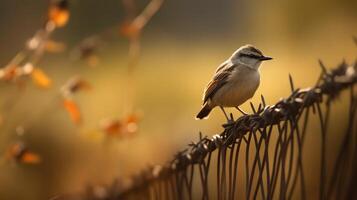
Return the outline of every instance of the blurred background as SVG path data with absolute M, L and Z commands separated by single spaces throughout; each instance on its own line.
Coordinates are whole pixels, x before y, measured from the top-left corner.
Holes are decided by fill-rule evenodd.
M 50 79 L 53 85 L 46 89 L 36 87 L 29 78 L 20 85 L 6 82 L 0 82 L 0 151 L 2 155 L 0 166 L 0 199 L 48 199 L 59 194 L 80 192 L 90 185 L 109 185 L 117 178 L 126 178 L 152 164 L 164 163 L 191 141 L 197 140 L 199 131 L 208 136 L 222 132 L 224 117 L 219 109 L 215 109 L 207 120 L 198 121 L 193 118 L 200 109 L 202 93 L 217 66 L 232 54 L 236 49 L 245 44 L 253 44 L 275 60 L 264 63 L 261 69 L 261 85 L 252 101 L 259 104 L 260 94 L 264 94 L 267 104 L 273 104 L 290 93 L 288 74 L 292 75 L 297 87 L 307 87 L 315 83 L 320 71 L 317 60 L 321 58 L 328 67 L 335 66 L 344 59 L 350 63 L 354 62 L 357 51 L 351 37 L 357 34 L 357 1 L 349 0 L 340 1 L 334 0 L 279 0 L 267 2 L 252 0 L 228 0 L 224 1 L 204 0 L 165 0 L 160 9 L 143 30 L 141 36 L 141 54 L 133 71 L 128 74 L 128 39 L 119 33 L 126 14 L 121 0 L 69 0 L 70 18 L 66 26 L 55 31 L 51 39 L 66 47 L 58 53 L 46 53 L 38 65 Z M 48 1 L 12 0 L 2 0 L 0 10 L 0 67 L 6 65 L 46 21 Z M 78 74 L 90 85 L 90 89 L 76 94 L 74 98 L 81 112 L 82 122 L 78 124 L 72 122 L 68 112 L 64 109 L 60 89 L 68 79 Z M 39 157 L 40 161 L 35 163 L 17 162 L 7 156 L 9 147 L 21 141 L 25 142 L 28 149 Z M 124 135 L 103 128 L 103 119 L 126 119 L 135 118 L 133 126 L 136 130 Z M 83 41 L 89 38 L 96 40 L 95 51 L 90 60 L 76 59 L 76 52 Z M 138 12 L 146 6 L 149 1 L 137 0 Z M 249 104 L 245 103 L 241 109 L 250 112 Z M 236 117 L 240 115 L 236 110 L 230 110 Z

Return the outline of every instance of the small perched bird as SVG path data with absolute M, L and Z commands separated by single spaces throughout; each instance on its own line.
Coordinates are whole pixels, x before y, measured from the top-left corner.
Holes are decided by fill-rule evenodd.
M 207 118 L 212 109 L 219 106 L 225 115 L 228 121 L 230 120 L 222 107 L 234 107 L 241 111 L 238 106 L 239 106 L 252 97 L 259 86 L 260 80 L 259 68 L 262 62 L 262 61 L 271 60 L 271 57 L 264 56 L 260 50 L 251 45 L 245 45 L 236 50 L 229 59 L 222 63 L 217 69 L 213 77 L 208 84 L 204 91 L 203 100 L 203 106 L 201 110 L 195 118 L 200 119 Z

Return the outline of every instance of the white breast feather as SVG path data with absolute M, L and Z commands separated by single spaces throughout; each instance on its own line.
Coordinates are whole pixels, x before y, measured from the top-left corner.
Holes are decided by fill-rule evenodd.
M 228 107 L 234 107 L 240 105 L 252 97 L 259 85 L 260 80 L 260 76 L 258 71 L 247 68 L 236 68 L 232 73 L 228 79 L 227 83 L 219 89 L 212 99 L 212 103 L 219 106 Z

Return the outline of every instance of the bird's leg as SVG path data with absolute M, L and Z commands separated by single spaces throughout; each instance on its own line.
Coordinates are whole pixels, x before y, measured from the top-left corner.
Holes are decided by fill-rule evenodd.
M 248 115 L 249 114 L 245 112 L 237 106 L 235 108 L 239 111 L 244 115 Z
M 226 118 L 228 123 L 232 123 L 232 119 L 230 119 L 222 106 L 219 106 L 220 108 L 223 112 Z

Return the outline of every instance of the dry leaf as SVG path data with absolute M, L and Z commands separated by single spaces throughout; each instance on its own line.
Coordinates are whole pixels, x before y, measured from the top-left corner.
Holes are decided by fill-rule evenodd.
M 41 162 L 41 157 L 37 154 L 33 152 L 30 151 L 23 142 L 19 142 L 14 144 L 8 149 L 7 154 L 8 159 L 12 159 L 16 161 L 17 162 L 28 164 L 37 164 Z
M 132 113 L 134 114 L 130 114 L 126 116 L 125 121 L 128 123 L 138 123 L 139 119 L 139 118 L 138 114 Z
M 81 122 L 81 115 L 79 109 L 77 105 L 73 100 L 69 99 L 64 99 L 63 104 L 66 110 L 69 114 L 71 119 L 73 122 L 73 123 L 78 124 Z
M 62 27 L 66 25 L 69 19 L 69 12 L 66 10 L 61 10 L 55 7 L 49 10 L 49 20 L 54 23 L 56 27 Z
M 31 164 L 36 164 L 41 162 L 41 160 L 40 156 L 34 153 L 30 152 L 25 152 L 22 157 L 21 160 L 21 162 Z
M 139 116 L 136 114 L 132 114 L 128 115 L 122 119 L 107 119 L 102 121 L 101 126 L 101 130 L 105 132 L 106 134 L 110 136 L 129 137 L 131 136 L 138 131 L 138 126 Z
M 115 135 L 121 135 L 122 130 L 123 126 L 123 124 L 117 119 L 105 119 L 107 120 L 103 120 L 101 124 L 101 129 L 108 135 L 114 136 Z
M 49 9 L 48 14 L 49 21 L 50 21 L 54 23 L 56 27 L 62 27 L 66 25 L 69 19 L 70 15 L 68 8 L 68 1 L 66 0 L 59 0 L 52 4 Z
M 36 85 L 42 88 L 49 88 L 51 86 L 52 82 L 50 78 L 40 69 L 38 68 L 34 68 L 31 74 L 33 80 Z

